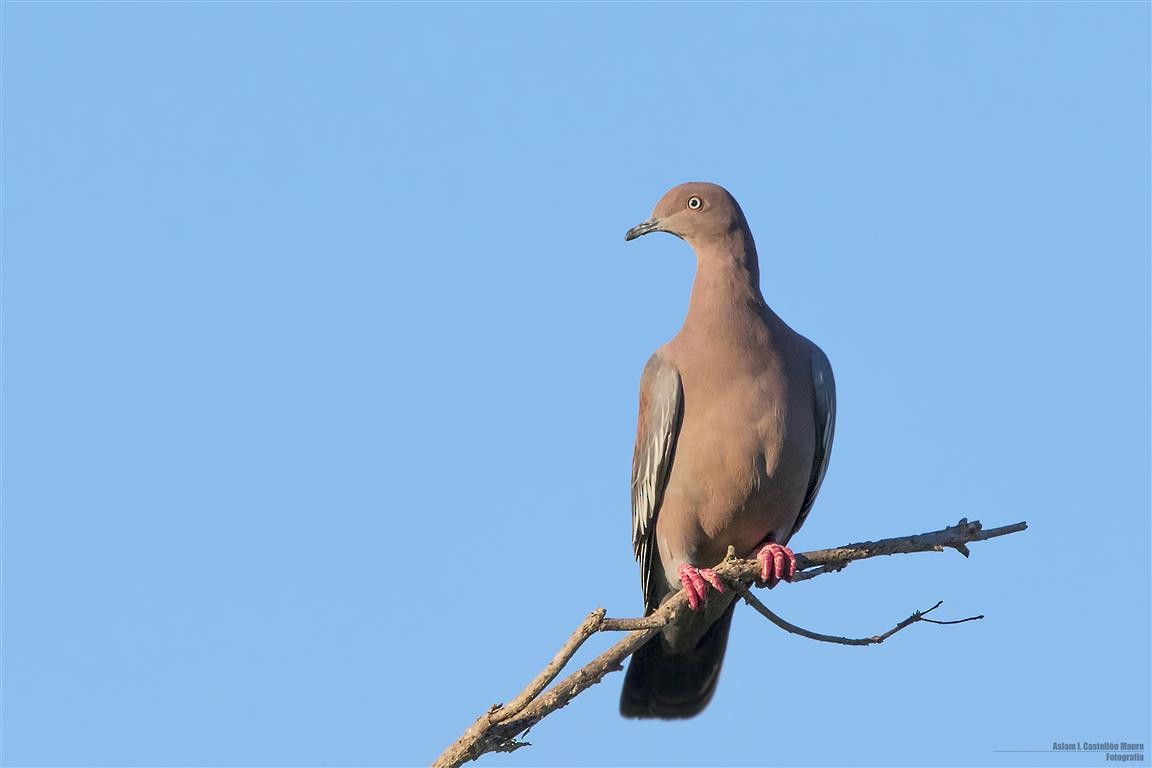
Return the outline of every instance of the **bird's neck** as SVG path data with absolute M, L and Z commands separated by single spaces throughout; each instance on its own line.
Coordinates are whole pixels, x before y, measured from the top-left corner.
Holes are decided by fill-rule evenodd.
M 684 327 L 684 332 L 705 334 L 718 339 L 730 335 L 747 323 L 763 317 L 767 307 L 760 288 L 757 252 L 751 235 L 745 228 L 739 228 L 724 236 L 693 244 L 697 257 L 697 268 Z

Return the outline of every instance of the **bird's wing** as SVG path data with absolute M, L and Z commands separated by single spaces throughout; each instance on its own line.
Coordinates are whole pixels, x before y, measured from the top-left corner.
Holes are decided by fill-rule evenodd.
M 658 606 L 661 592 L 654 580 L 654 569 L 657 564 L 655 533 L 655 525 L 673 459 L 682 412 L 682 387 L 678 370 L 657 353 L 650 358 L 641 376 L 637 433 L 632 469 L 632 536 L 634 553 L 639 563 L 646 613 Z
M 835 429 L 836 405 L 835 383 L 831 366 L 825 354 L 814 345 L 811 362 L 816 436 L 814 458 L 809 483 L 801 509 L 791 535 L 795 534 L 804 523 L 813 505 L 828 467 Z

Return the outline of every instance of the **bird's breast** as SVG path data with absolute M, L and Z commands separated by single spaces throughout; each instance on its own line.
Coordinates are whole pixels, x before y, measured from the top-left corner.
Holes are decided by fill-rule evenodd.
M 717 366 L 681 371 L 684 397 L 684 409 L 675 457 L 657 523 L 661 554 L 666 570 L 672 563 L 691 562 L 697 565 L 711 565 L 721 560 L 729 544 L 744 556 L 771 534 L 786 538 L 796 519 L 803 501 L 812 460 L 811 431 L 811 413 L 805 417 L 798 377 L 786 368 L 784 359 L 769 348 L 756 357 L 744 356 L 753 363 L 740 371 Z

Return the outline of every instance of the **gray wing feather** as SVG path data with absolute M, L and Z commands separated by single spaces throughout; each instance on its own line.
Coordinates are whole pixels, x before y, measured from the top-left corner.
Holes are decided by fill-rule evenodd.
M 835 428 L 836 404 L 835 383 L 831 366 L 825 354 L 814 345 L 811 363 L 815 410 L 816 446 L 811 476 L 799 517 L 792 531 L 793 535 L 798 531 L 805 521 L 813 505 L 827 470 L 833 442 Z
M 646 365 L 641 378 L 637 434 L 632 467 L 632 537 L 634 553 L 639 563 L 646 611 L 656 608 L 660 596 L 653 581 L 656 548 L 655 523 L 672 463 L 682 412 L 682 387 L 679 374 L 675 367 L 655 353 Z

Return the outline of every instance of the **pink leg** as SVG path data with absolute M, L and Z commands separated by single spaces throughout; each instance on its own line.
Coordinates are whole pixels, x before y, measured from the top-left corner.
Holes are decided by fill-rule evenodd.
M 795 574 L 796 568 L 796 562 L 794 554 L 788 547 L 780 545 L 774 542 L 769 542 L 758 551 L 756 558 L 761 566 L 760 582 L 771 588 L 782 580 L 791 581 Z
M 713 569 L 705 568 L 697 568 L 687 564 L 682 564 L 678 570 L 678 576 L 687 596 L 690 610 L 695 610 L 707 601 L 707 589 L 710 584 L 719 593 L 726 592 L 723 582 Z

